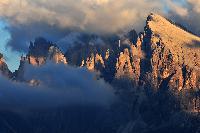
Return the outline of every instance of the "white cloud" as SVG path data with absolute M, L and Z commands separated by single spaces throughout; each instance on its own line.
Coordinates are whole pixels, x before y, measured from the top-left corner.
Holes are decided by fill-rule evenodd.
M 18 0 L 6 0 L 1 6 L 0 11 L 0 15 L 8 20 L 14 27 L 20 24 L 24 24 L 36 22 L 44 22 L 50 25 L 58 25 L 62 28 L 71 27 L 78 27 L 85 30 L 96 32 L 114 32 L 132 25 L 136 27 L 140 27 L 142 21 L 145 17 L 148 14 L 152 11 L 157 10 L 162 10 L 162 3 L 158 0 L 142 0 L 138 1 L 132 0 L 76 0 Z
M 199 7 L 199 0 L 187 0 L 185 4 L 180 4 L 180 1 L 170 0 L 102 0 L 5 0 L 0 3 L 0 17 L 7 20 L 10 25 L 9 25 L 8 29 L 11 35 L 11 39 L 8 45 L 14 50 L 22 52 L 26 52 L 28 47 L 28 42 L 39 36 L 42 36 L 47 38 L 54 42 L 56 42 L 67 35 L 67 31 L 70 29 L 77 31 L 91 32 L 104 34 L 107 33 L 114 33 L 120 31 L 124 31 L 129 30 L 133 28 L 139 32 L 143 31 L 143 28 L 145 24 L 145 20 L 148 14 L 152 12 L 163 14 L 168 17 L 184 25 L 194 32 L 199 33 L 200 31 L 199 25 L 198 23 L 200 18 Z M 165 12 L 166 10 L 166 5 L 169 9 L 169 12 Z
M 200 13 L 200 0 L 187 0 L 188 3 L 192 5 L 193 8 L 191 9 L 197 13 Z
M 188 9 L 179 4 L 176 3 L 171 0 L 167 0 L 167 2 L 166 0 L 167 4 L 172 12 L 173 12 L 182 17 L 184 17 L 188 15 Z

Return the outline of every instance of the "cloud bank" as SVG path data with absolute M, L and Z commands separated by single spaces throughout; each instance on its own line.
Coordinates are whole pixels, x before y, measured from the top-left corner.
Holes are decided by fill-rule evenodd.
M 52 41 L 57 41 L 65 37 L 69 30 L 70 29 L 94 33 L 103 34 L 113 33 L 133 27 L 139 31 L 142 30 L 145 23 L 145 18 L 151 11 L 160 12 L 163 6 L 160 0 L 141 0 L 139 1 L 131 0 L 70 0 L 7 0 L 3 0 L 3 2 L 0 2 L 0 17 L 10 24 L 7 28 L 11 35 L 11 39 L 8 45 L 12 47 L 12 49 L 22 52 L 26 52 L 30 41 L 39 36 L 43 36 Z
M 21 83 L 10 81 L 6 79 L 0 75 L 0 102 L 1 110 L 9 109 L 12 110 L 17 110 L 36 109 L 56 107 L 66 107 L 69 105 L 84 105 L 107 106 L 111 104 L 115 98 L 114 97 L 114 92 L 110 86 L 102 80 L 95 80 L 95 74 L 89 72 L 85 69 L 81 68 L 75 68 L 68 66 L 53 64 L 52 63 L 39 67 L 35 67 L 28 65 L 25 68 L 25 76 L 28 80 L 35 79 L 40 81 L 40 86 L 31 86 L 25 83 Z
M 114 33 L 132 28 L 136 29 L 138 32 L 142 31 L 145 23 L 146 16 L 151 12 L 159 13 L 168 17 L 182 24 L 187 27 L 191 30 L 200 35 L 200 29 L 197 22 L 199 22 L 200 18 L 200 4 L 199 0 L 180 0 L 182 1 L 174 0 L 55 0 L 1 0 L 0 5 L 0 17 L 8 23 L 10 24 L 7 28 L 11 35 L 11 39 L 8 45 L 14 50 L 22 52 L 26 52 L 30 41 L 39 36 L 42 36 L 55 42 L 61 40 L 72 30 L 84 31 L 94 33 L 103 34 Z
M 132 0 L 88 0 L 44 0 L 6 0 L 0 9 L 0 16 L 2 16 L 8 20 L 10 24 L 14 26 L 35 23 L 42 23 L 42 22 L 51 26 L 55 25 L 61 28 L 72 27 L 77 27 L 81 29 L 90 31 L 109 32 L 114 32 L 120 29 L 126 28 L 127 25 L 134 24 L 136 28 L 142 20 L 149 12 L 159 10 L 159 6 L 162 10 L 162 3 L 158 0 L 142 0 L 138 1 Z

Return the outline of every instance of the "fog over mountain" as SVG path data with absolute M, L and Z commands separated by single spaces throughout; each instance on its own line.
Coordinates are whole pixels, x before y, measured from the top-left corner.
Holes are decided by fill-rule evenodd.
M 68 28 L 71 29 L 83 30 L 83 31 L 99 33 L 112 33 L 129 27 L 133 25 L 137 29 L 142 29 L 143 25 L 141 25 L 145 17 L 152 9 L 156 9 L 161 6 L 160 0 L 154 1 L 145 2 L 145 0 L 139 1 L 126 1 L 121 0 L 117 1 L 111 0 L 96 0 L 92 1 L 84 0 L 79 0 L 75 2 L 72 0 L 61 0 L 57 1 L 51 0 L 46 3 L 47 1 L 33 0 L 18 0 L 10 1 L 12 0 L 7 0 L 3 3 L 1 3 L 0 16 L 7 21 L 10 25 L 8 28 L 11 34 L 12 39 L 9 44 L 14 50 L 22 51 L 27 49 L 27 41 L 32 40 L 39 35 L 51 38 L 52 40 L 56 39 L 58 40 L 65 36 Z M 145 8 L 145 12 L 141 10 L 144 10 L 141 8 Z M 5 9 L 8 12 L 4 12 Z
M 28 80 L 32 80 L 36 79 L 36 80 L 40 81 L 40 85 L 35 87 L 24 83 L 13 82 L 1 76 L 0 82 L 1 84 L 1 95 L 0 99 L 1 109 L 6 109 L 7 107 L 14 110 L 15 108 L 24 109 L 43 108 L 65 106 L 73 104 L 82 105 L 95 105 L 104 106 L 111 104 L 114 99 L 114 92 L 111 86 L 102 80 L 95 80 L 95 74 L 90 73 L 85 69 L 80 68 L 80 69 L 73 68 L 69 66 L 50 64 L 52 63 L 46 65 L 39 68 L 35 68 L 27 65 L 24 69 L 25 69 L 25 78 Z

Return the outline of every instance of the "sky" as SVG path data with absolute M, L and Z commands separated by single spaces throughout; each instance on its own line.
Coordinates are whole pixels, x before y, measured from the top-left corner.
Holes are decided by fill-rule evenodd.
M 5 59 L 8 66 L 11 71 L 14 71 L 19 67 L 20 53 L 16 51 L 13 51 L 8 47 L 6 45 L 8 42 L 10 38 L 10 33 L 5 29 L 6 25 L 7 24 L 3 21 L 0 21 L 0 53 L 2 53 L 3 54 Z
M 5 55 L 7 64 L 12 71 L 18 68 L 19 63 L 19 59 L 22 53 L 27 53 L 29 42 L 34 40 L 37 36 L 42 36 L 53 42 L 58 42 L 67 36 L 68 32 L 71 30 L 81 31 L 100 34 L 105 34 L 116 33 L 134 28 L 139 32 L 143 31 L 143 29 L 147 15 L 151 12 L 158 13 L 183 25 L 200 36 L 200 27 L 198 22 L 200 22 L 200 0 L 0 0 L 0 51 Z

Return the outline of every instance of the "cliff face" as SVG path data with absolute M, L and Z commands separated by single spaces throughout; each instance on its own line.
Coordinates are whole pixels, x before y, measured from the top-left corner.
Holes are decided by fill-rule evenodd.
M 116 78 L 119 78 L 125 76 L 132 78 L 133 78 L 133 70 L 131 62 L 129 50 L 128 49 L 124 49 L 124 51 L 120 53 L 118 60 L 117 58 L 116 69 L 117 72 L 116 73 Z
M 178 27 L 159 15 L 152 14 L 148 16 L 143 39 L 142 49 L 145 54 L 145 58 L 141 67 L 143 67 L 142 71 L 145 74 L 140 76 L 147 77 L 151 77 L 152 83 L 155 88 L 159 88 L 162 83 L 166 81 L 165 79 L 170 78 L 169 81 L 168 86 L 173 89 L 180 90 L 184 88 L 187 89 L 193 89 L 199 86 L 198 80 L 200 75 L 197 73 L 200 69 L 199 62 L 198 62 L 200 54 L 200 48 L 199 46 L 200 38 L 189 33 L 185 31 Z M 145 71 L 144 66 L 148 69 Z M 149 76 L 143 76 L 147 74 Z
M 164 84 L 171 89 L 175 90 L 190 89 L 194 89 L 198 88 L 200 84 L 199 82 L 200 76 L 199 72 L 200 68 L 199 62 L 200 52 L 200 38 L 185 31 L 172 23 L 163 17 L 155 14 L 150 14 L 147 19 L 145 28 L 143 33 L 140 33 L 137 39 L 132 39 L 137 41 L 132 41 L 128 38 L 122 38 L 128 43 L 128 47 L 121 48 L 116 57 L 115 74 L 115 78 L 119 79 L 124 77 L 129 78 L 136 82 L 139 85 L 138 83 L 148 86 L 157 90 L 163 87 L 162 85 Z
M 122 36 L 114 39 L 111 45 L 93 45 L 89 44 L 81 45 L 76 45 L 68 49 L 65 55 L 62 53 L 56 45 L 41 38 L 36 39 L 34 43 L 30 43 L 29 51 L 26 57 L 22 57 L 19 72 L 22 67 L 24 62 L 36 66 L 44 65 L 48 61 L 52 61 L 56 63 L 61 63 L 73 65 L 80 67 L 85 67 L 91 71 L 99 71 L 102 77 L 106 80 L 110 82 L 114 79 L 128 78 L 135 82 L 136 87 L 147 86 L 151 85 L 148 87 L 157 90 L 163 86 L 164 84 L 171 89 L 179 91 L 183 89 L 194 89 L 200 87 L 199 78 L 200 80 L 200 65 L 199 61 L 200 57 L 200 38 L 185 31 L 163 17 L 155 14 L 152 14 L 147 17 L 146 25 L 143 32 L 138 35 L 134 30 Z M 68 63 L 66 58 L 66 57 L 68 58 Z
M 55 62 L 56 64 L 60 63 L 67 64 L 67 60 L 63 53 L 55 46 L 51 46 L 48 51 L 48 54 L 47 59 L 48 59 Z
M 50 42 L 49 42 L 42 38 L 37 38 L 33 44 L 31 41 L 28 54 L 24 57 L 22 56 L 20 61 L 20 65 L 18 69 L 14 74 L 15 78 L 18 80 L 23 80 L 21 81 L 27 80 L 23 78 L 24 74 L 25 68 L 24 69 L 25 64 L 36 66 L 40 66 L 43 65 L 48 62 L 52 62 L 57 64 L 60 63 L 67 64 L 67 60 L 66 58 L 59 48 L 55 45 Z
M 31 42 L 30 44 L 29 51 L 26 57 L 26 61 L 27 59 L 29 63 L 35 66 L 39 66 L 45 64 L 47 60 L 50 60 L 55 62 L 56 63 L 62 63 L 67 64 L 67 61 L 65 57 L 56 45 L 51 43 L 52 42 L 49 42 L 42 38 L 37 38 L 34 43 Z
M 12 73 L 8 68 L 7 64 L 6 64 L 2 54 L 0 52 L 0 74 L 1 74 L 6 77 L 9 78 L 13 77 L 12 76 Z
M 127 77 L 134 81 L 137 85 L 138 84 L 140 77 L 140 65 L 143 54 L 141 48 L 141 43 L 142 45 L 140 38 L 136 39 L 137 38 L 133 39 L 136 40 L 135 43 L 135 44 L 128 39 L 128 44 L 129 44 L 128 48 L 123 49 L 123 52 L 120 52 L 119 57 L 117 59 L 116 68 L 116 72 L 115 77 L 118 79 L 125 77 L 127 78 Z
M 188 111 L 195 112 L 199 112 L 199 97 L 195 97 L 191 95 L 191 92 L 198 91 L 200 86 L 200 68 L 199 64 L 200 52 L 200 38 L 185 31 L 163 17 L 155 14 L 152 14 L 147 17 L 146 25 L 143 32 L 136 36 L 134 32 L 129 32 L 133 34 L 125 35 L 116 39 L 113 43 L 113 45 L 101 46 L 84 45 L 71 48 L 66 52 L 66 57 L 70 58 L 68 63 L 80 67 L 85 67 L 91 71 L 96 71 L 100 72 L 100 76 L 113 85 L 116 90 L 120 90 L 119 94 L 130 103 L 129 97 L 136 97 L 131 94 L 134 91 L 140 90 L 139 94 L 136 95 L 143 99 L 147 98 L 147 105 L 155 103 L 164 97 L 163 101 L 167 103 L 164 105 L 156 105 L 156 108 L 165 110 L 170 108 L 173 111 L 177 107 L 171 107 L 171 105 L 179 105 Z M 173 95 L 178 99 L 181 104 L 177 104 L 175 100 L 168 98 Z M 157 97 L 155 101 L 148 100 Z M 156 96 L 152 94 L 161 95 L 162 96 Z M 136 106 L 140 106 L 136 101 Z M 141 108 L 145 105 L 141 104 Z M 171 104 L 169 108 L 167 104 Z M 154 92 L 153 94 L 148 92 Z M 144 96 L 140 96 L 141 93 Z
M 71 49 L 67 52 L 66 56 L 69 57 L 69 63 L 75 65 L 80 66 L 84 66 L 90 70 L 95 71 L 95 70 L 100 71 L 102 75 L 106 80 L 110 81 L 114 79 L 128 78 L 134 81 L 137 87 L 145 85 L 156 90 L 160 89 L 164 84 L 171 89 L 179 91 L 183 89 L 194 89 L 199 87 L 200 85 L 199 81 L 200 77 L 199 71 L 200 69 L 200 65 L 199 61 L 200 57 L 200 38 L 185 31 L 163 17 L 159 15 L 155 14 L 150 14 L 147 19 L 145 29 L 144 27 L 144 32 L 137 35 L 134 30 L 116 40 L 117 43 L 115 45 L 108 47 L 92 46 L 88 45 L 84 46 L 77 46 L 77 48 Z M 111 77 L 108 80 L 107 77 Z
M 93 71 L 97 70 L 98 71 L 102 71 L 105 67 L 103 58 L 100 54 L 96 53 L 96 55 L 94 55 L 93 52 L 89 58 L 88 56 L 86 60 L 83 59 L 82 62 L 81 67 L 84 67 L 85 66 L 88 70 Z

